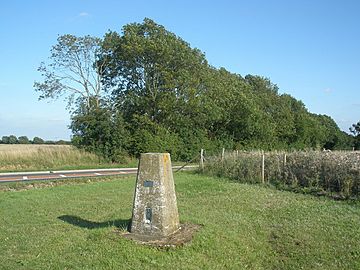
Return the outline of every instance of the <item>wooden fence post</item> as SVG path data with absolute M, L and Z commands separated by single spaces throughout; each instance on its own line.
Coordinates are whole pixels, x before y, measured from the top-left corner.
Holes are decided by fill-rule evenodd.
M 261 167 L 261 172 L 262 184 L 266 183 L 265 182 L 265 156 L 264 152 L 262 152 L 262 156 Z
M 225 157 L 225 148 L 222 148 L 222 152 L 221 161 L 223 164 Z
M 200 154 L 200 170 L 203 171 L 204 169 L 204 149 L 201 149 Z

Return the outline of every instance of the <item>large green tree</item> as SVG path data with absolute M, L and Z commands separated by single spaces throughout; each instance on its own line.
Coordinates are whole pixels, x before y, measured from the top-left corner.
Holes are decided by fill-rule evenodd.
M 101 39 L 89 36 L 79 37 L 72 35 L 63 35 L 58 37 L 57 42 L 51 49 L 50 63 L 46 64 L 42 63 L 38 69 L 43 77 L 43 82 L 34 82 L 34 88 L 40 95 L 40 99 L 44 99 L 48 98 L 53 99 L 62 96 L 68 100 L 68 106 L 72 116 L 72 122 L 70 127 L 73 133 L 73 143 L 79 147 L 81 147 L 115 161 L 122 161 L 124 156 L 125 151 L 122 147 L 125 140 L 120 135 L 123 129 L 121 124 L 109 105 L 106 101 L 106 92 L 103 86 L 103 74 L 105 69 L 106 61 L 99 61 L 101 44 Z
M 20 136 L 18 139 L 18 143 L 21 144 L 30 144 L 30 141 L 27 136 Z
M 44 144 L 45 142 L 42 138 L 38 137 L 34 137 L 32 141 L 33 144 Z
M 89 36 L 79 37 L 67 34 L 58 37 L 57 42 L 51 49 L 51 54 L 49 58 L 49 63 L 42 62 L 38 70 L 41 74 L 43 78 L 43 82 L 34 82 L 34 88 L 39 94 L 39 99 L 52 99 L 63 95 L 68 101 L 69 108 L 74 109 L 82 103 L 90 109 L 90 100 L 96 100 L 98 105 L 103 95 L 103 90 L 101 77 L 105 63 L 97 61 L 101 39 Z
M 10 135 L 9 138 L 9 144 L 17 144 L 18 142 L 18 138 L 14 135 Z
M 73 138 L 72 142 L 79 148 L 83 148 L 87 150 L 109 159 L 114 162 L 125 162 L 127 156 L 127 149 L 126 149 L 129 136 L 124 123 L 121 113 L 113 114 L 111 112 L 108 108 L 97 106 L 96 101 L 91 102 L 92 106 L 90 110 L 84 105 L 78 109 L 77 113 L 72 118 L 72 122 L 70 126 L 73 133 Z
M 142 24 L 135 23 L 124 26 L 122 35 L 115 32 L 110 32 L 105 35 L 103 46 L 103 62 L 107 63 L 104 75 L 107 85 L 113 89 L 112 94 L 115 107 L 123 113 L 125 121 L 129 123 L 132 134 L 137 135 L 145 132 L 138 129 L 144 129 L 153 136 L 151 140 L 156 140 L 156 136 L 166 144 L 162 139 L 168 138 L 168 149 L 174 141 L 179 133 L 185 136 L 190 135 L 183 130 L 203 130 L 207 123 L 209 110 L 206 105 L 205 89 L 203 80 L 208 66 L 204 56 L 199 50 L 193 49 L 184 41 L 150 19 L 145 19 Z M 136 142 L 138 150 L 147 151 L 147 147 L 141 146 Z M 138 121 L 154 123 L 150 125 L 138 125 Z M 184 137 L 190 147 L 192 140 Z M 158 125 L 154 130 L 153 124 Z
M 9 144 L 9 136 L 2 136 L 1 142 L 4 144 Z
M 348 148 L 350 138 L 344 134 L 330 117 L 310 113 L 302 102 L 286 94 L 279 94 L 278 86 L 265 77 L 252 75 L 242 76 L 228 71 L 224 68 L 219 69 L 209 65 L 203 53 L 160 25 L 149 19 L 144 19 L 143 23 L 132 23 L 124 26 L 121 33 L 109 31 L 102 40 L 90 37 L 78 37 L 67 35 L 59 37 L 58 42 L 52 49 L 51 64 L 41 66 L 40 70 L 44 77 L 44 82 L 35 84 L 35 89 L 41 93 L 40 98 L 53 98 L 64 94 L 73 105 L 72 118 L 73 143 L 78 146 L 97 153 L 114 161 L 122 161 L 122 157 L 128 155 L 137 155 L 142 152 L 153 151 L 170 152 L 174 159 L 188 160 L 196 156 L 200 148 L 204 148 L 210 152 L 218 151 L 222 147 L 238 149 L 339 149 Z

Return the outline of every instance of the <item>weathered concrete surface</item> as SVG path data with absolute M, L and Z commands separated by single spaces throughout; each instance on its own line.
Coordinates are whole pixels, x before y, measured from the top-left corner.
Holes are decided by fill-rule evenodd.
M 177 247 L 182 246 L 188 244 L 192 241 L 194 234 L 204 226 L 202 225 L 186 223 L 185 224 L 181 224 L 180 229 L 174 233 L 167 236 L 160 237 L 142 235 L 130 233 L 126 233 L 120 232 L 120 235 L 125 238 L 130 239 L 140 244 L 161 248 Z
M 179 230 L 180 228 L 177 204 L 170 156 L 168 153 L 146 153 L 141 154 L 138 171 L 135 191 L 133 211 L 131 227 L 131 233 L 146 236 L 154 239 L 164 237 L 172 234 Z

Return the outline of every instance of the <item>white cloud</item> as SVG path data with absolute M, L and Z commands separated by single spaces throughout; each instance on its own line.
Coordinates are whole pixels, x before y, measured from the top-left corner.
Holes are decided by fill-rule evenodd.
M 67 22 L 72 23 L 81 21 L 86 19 L 90 19 L 92 16 L 91 14 L 85 11 L 83 11 L 79 13 L 69 18 L 68 18 Z
M 327 88 L 323 90 L 326 94 L 329 94 L 333 92 L 334 91 L 330 88 Z
M 83 11 L 79 13 L 70 18 L 67 19 L 67 22 L 72 23 L 81 21 L 87 19 L 91 18 L 91 14 L 85 11 Z
M 86 12 L 82 12 L 78 14 L 78 17 L 86 17 L 90 16 L 90 14 Z

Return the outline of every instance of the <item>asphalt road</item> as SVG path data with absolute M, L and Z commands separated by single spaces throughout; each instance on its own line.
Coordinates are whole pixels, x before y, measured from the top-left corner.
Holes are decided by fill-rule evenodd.
M 110 176 L 121 175 L 128 175 L 137 173 L 137 168 L 116 168 L 114 169 L 100 169 L 78 170 L 56 171 L 47 171 L 31 172 L 9 173 L 0 173 L 0 183 L 9 182 L 22 182 L 26 181 L 49 180 L 57 180 L 61 179 L 64 180 L 73 178 L 92 177 Z M 186 166 L 181 169 L 185 170 L 192 169 L 198 166 Z M 173 166 L 174 171 L 178 170 L 182 166 Z

